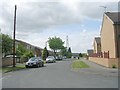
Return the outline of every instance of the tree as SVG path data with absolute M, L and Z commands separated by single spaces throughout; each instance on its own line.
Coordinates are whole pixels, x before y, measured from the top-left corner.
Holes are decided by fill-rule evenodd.
M 63 56 L 67 56 L 67 51 L 66 47 L 63 47 L 61 50 L 61 55 Z
M 79 57 L 83 57 L 83 54 L 81 53 L 79 53 Z
M 42 53 L 42 56 L 43 60 L 47 60 L 46 59 L 49 55 L 49 53 L 46 47 L 45 47 Z
M 64 42 L 62 41 L 63 40 L 58 37 L 59 38 L 55 37 L 52 37 L 54 38 L 49 38 L 48 43 L 49 43 L 49 47 L 53 50 L 54 54 L 54 58 L 56 55 L 57 50 L 61 50 L 63 47 Z
M 26 51 L 23 56 L 24 57 L 29 58 L 34 57 L 34 54 L 30 51 Z
M 67 58 L 71 58 L 72 56 L 71 48 L 69 46 L 67 53 Z
M 34 54 L 29 50 L 24 47 L 24 45 L 20 44 L 18 44 L 18 47 L 16 49 L 16 55 L 20 57 L 24 57 L 29 58 L 34 57 Z
M 12 52 L 12 48 L 13 42 L 12 38 L 8 35 L 4 34 L 1 34 L 0 37 L 3 37 L 2 38 L 2 43 L 1 41 L 2 47 L 2 52 L 4 55 L 5 57 L 7 54 L 11 54 Z M 2 35 L 3 36 L 1 36 L 1 35 Z
M 71 48 L 69 46 L 68 51 L 69 52 L 71 53 Z
M 18 47 L 16 49 L 16 55 L 21 57 L 22 56 L 28 51 L 22 44 L 18 44 Z

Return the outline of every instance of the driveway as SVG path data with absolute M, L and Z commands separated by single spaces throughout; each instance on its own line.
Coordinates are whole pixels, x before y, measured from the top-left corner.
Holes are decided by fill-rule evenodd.
M 59 61 L 55 63 L 46 64 L 45 67 L 41 68 L 34 68 L 21 70 L 4 74 L 3 77 L 2 82 L 3 88 L 116 88 L 118 87 L 118 83 L 117 70 L 113 69 L 111 69 L 105 68 L 90 62 L 86 60 L 82 60 L 91 66 L 91 68 L 87 69 L 83 69 L 75 70 L 71 68 L 71 66 L 72 60 L 68 60 L 70 59 L 67 60 Z

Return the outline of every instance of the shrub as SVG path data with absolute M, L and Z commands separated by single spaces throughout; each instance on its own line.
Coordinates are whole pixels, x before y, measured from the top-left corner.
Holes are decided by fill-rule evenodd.
M 31 52 L 27 52 L 22 56 L 25 57 L 29 58 L 34 57 L 33 53 Z
M 112 65 L 112 68 L 117 68 L 117 66 L 116 65 Z

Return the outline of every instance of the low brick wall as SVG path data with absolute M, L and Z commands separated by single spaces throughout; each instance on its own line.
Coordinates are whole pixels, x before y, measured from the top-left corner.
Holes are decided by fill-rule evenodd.
M 9 58 L 5 57 L 6 58 L 2 58 L 2 65 L 3 67 L 13 65 L 13 58 Z M 27 62 L 28 59 L 26 58 L 17 58 L 15 59 L 16 63 L 23 63 Z
M 89 57 L 89 59 L 88 60 L 103 66 L 107 67 L 112 68 L 114 64 L 117 68 L 118 67 L 118 63 L 119 59 L 117 58 L 108 58 L 110 59 L 106 58 L 102 58 L 94 57 Z
M 2 58 L 2 66 L 4 67 L 5 66 L 9 66 L 13 64 L 13 58 Z

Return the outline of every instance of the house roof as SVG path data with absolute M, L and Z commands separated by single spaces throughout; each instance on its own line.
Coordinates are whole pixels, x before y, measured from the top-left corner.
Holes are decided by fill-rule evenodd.
M 37 49 L 43 50 L 43 48 L 38 47 L 30 44 L 24 41 L 18 40 L 14 40 L 17 42 L 24 43 L 25 45 L 29 45 Z
M 89 49 L 88 51 L 87 49 L 87 53 L 88 55 L 93 54 L 94 49 L 93 51 L 93 49 Z
M 95 51 L 93 49 L 89 49 L 88 51 L 87 49 L 87 52 L 91 51 Z
M 106 15 L 110 18 L 114 25 L 115 24 L 120 24 L 120 12 L 106 12 L 105 15 Z
M 101 38 L 99 37 L 95 37 L 95 39 L 96 43 L 101 44 Z

